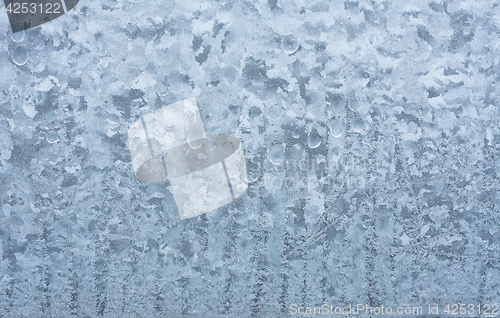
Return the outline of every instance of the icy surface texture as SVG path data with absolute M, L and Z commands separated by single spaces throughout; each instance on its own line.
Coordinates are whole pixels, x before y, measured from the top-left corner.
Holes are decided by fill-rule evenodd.
M 306 306 L 322 305 L 421 306 L 426 310 L 428 304 L 498 304 L 500 287 L 499 170 L 500 116 L 498 106 L 500 7 L 495 1 L 341 1 L 271 0 L 173 1 L 83 0 L 65 16 L 13 37 L 5 12 L 0 15 L 0 317 L 154 317 L 275 317 L 289 315 L 291 303 Z M 144 183 L 134 177 L 126 131 L 140 117 L 170 103 L 196 96 L 207 135 L 233 135 L 240 139 L 247 161 L 249 188 L 236 201 L 214 211 L 181 222 L 169 183 Z

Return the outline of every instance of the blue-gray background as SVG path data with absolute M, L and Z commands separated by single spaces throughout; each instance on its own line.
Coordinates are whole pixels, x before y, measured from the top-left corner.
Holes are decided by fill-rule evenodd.
M 337 306 L 360 303 L 376 306 L 422 306 L 453 303 L 488 304 L 499 302 L 499 205 L 497 180 L 500 136 L 498 103 L 500 7 L 496 1 L 347 1 L 266 0 L 262 1 L 193 1 L 81 0 L 76 8 L 60 18 L 30 30 L 23 41 L 14 43 L 6 13 L 0 14 L 0 315 L 7 317 L 150 317 L 156 315 L 167 317 L 274 317 L 287 314 L 291 304 L 310 306 L 325 304 Z M 127 141 L 127 127 L 140 117 L 164 105 L 196 96 L 207 133 L 239 136 L 252 174 L 249 189 L 232 204 L 198 217 L 181 221 L 168 184 L 141 183 L 134 177 Z M 300 45 L 294 54 L 282 51 L 282 39 L 291 33 Z M 19 46 L 28 50 L 28 62 L 20 67 L 11 60 Z M 350 92 L 357 94 L 360 103 L 354 112 L 344 104 Z M 344 124 L 343 135 L 334 138 L 332 125 L 339 117 Z M 353 124 L 360 119 L 365 124 L 362 131 Z M 302 162 L 301 169 L 284 162 Z M 305 165 L 306 160 L 323 165 Z

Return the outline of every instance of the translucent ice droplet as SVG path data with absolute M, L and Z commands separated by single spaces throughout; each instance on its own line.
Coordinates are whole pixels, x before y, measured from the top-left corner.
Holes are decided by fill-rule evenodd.
M 255 171 L 248 171 L 246 181 L 249 183 L 256 182 L 259 177 L 259 172 Z
M 310 132 L 308 136 L 308 146 L 312 149 L 316 148 L 321 144 L 322 140 L 322 139 L 316 128 L 313 128 Z
M 339 137 L 343 135 L 344 131 L 344 124 L 342 119 L 338 117 L 335 117 L 331 119 L 330 124 L 330 133 L 331 133 L 333 137 Z
M 197 149 L 201 147 L 202 143 L 203 140 L 192 140 L 188 139 L 188 143 L 191 148 L 193 149 Z
M 254 158 L 248 161 L 246 165 L 247 169 L 247 173 L 246 182 L 249 183 L 256 182 L 260 175 L 260 158 L 256 155 Z
M 54 111 L 50 110 L 46 113 L 46 119 L 48 122 L 52 122 L 55 118 L 55 116 L 56 116 Z
M 17 98 L 20 97 L 20 90 L 16 85 L 12 85 L 9 89 L 10 96 L 13 98 Z
M 222 148 L 224 152 L 228 155 L 232 154 L 234 152 L 235 148 L 234 143 L 230 141 L 227 141 L 223 143 Z
M 236 78 L 237 72 L 237 71 L 236 67 L 232 66 L 227 66 L 222 69 L 224 80 L 227 84 L 233 84 Z
M 46 134 L 46 138 L 49 143 L 55 143 L 59 141 L 59 136 L 56 130 L 49 130 Z
M 277 165 L 281 163 L 283 161 L 284 157 L 284 152 L 282 146 L 278 144 L 272 146 L 269 151 L 269 158 L 272 163 Z
M 12 34 L 11 37 L 14 42 L 20 42 L 24 40 L 25 36 L 25 31 L 23 30 Z
M 204 140 L 199 138 L 199 130 L 195 127 L 191 129 L 190 129 L 187 134 L 187 141 L 189 145 L 192 149 L 197 149 L 201 147 L 203 141 Z
M 353 111 L 358 111 L 361 106 L 361 104 L 360 100 L 355 91 L 351 91 L 348 95 L 347 98 L 348 96 L 347 100 L 349 108 Z
M 21 66 L 25 64 L 28 60 L 28 52 L 26 48 L 22 47 L 17 47 L 14 51 L 12 55 L 12 59 L 14 63 Z
M 292 54 L 296 52 L 299 46 L 299 42 L 298 41 L 293 34 L 291 34 L 283 37 L 281 41 L 281 48 L 284 53 L 288 54 Z
M 363 119 L 359 118 L 357 118 L 353 121 L 352 126 L 353 131 L 357 132 L 357 133 L 361 132 L 364 128 L 364 123 Z
M 273 105 L 269 107 L 267 111 L 267 114 L 270 120 L 274 121 L 278 120 L 281 116 L 281 114 L 282 110 L 280 105 Z
M 296 139 L 298 139 L 300 137 L 300 133 L 299 128 L 296 128 L 292 133 L 292 137 Z

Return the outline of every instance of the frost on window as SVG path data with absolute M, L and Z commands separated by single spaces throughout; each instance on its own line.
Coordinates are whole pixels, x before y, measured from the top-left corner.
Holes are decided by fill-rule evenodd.
M 437 316 L 495 316 L 499 304 L 498 283 L 500 276 L 498 179 L 500 138 L 498 100 L 500 8 L 494 1 L 313 1 L 291 0 L 249 1 L 59 1 L 62 10 L 54 14 L 55 0 L 47 13 L 48 1 L 25 2 L 5 0 L 0 24 L 0 314 L 5 317 L 308 317 L 353 315 L 358 317 Z M 45 18 L 29 20 L 31 4 L 44 9 Z

